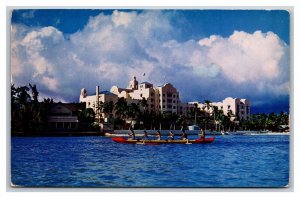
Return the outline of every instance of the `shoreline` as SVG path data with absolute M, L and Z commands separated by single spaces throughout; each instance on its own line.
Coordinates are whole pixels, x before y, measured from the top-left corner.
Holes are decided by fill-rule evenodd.
M 13 137 L 75 137 L 94 136 L 115 137 L 127 137 L 130 131 L 128 130 L 116 130 L 114 131 L 109 131 L 97 132 L 93 131 L 85 132 L 41 132 L 37 134 L 26 135 L 25 133 L 18 133 L 10 136 Z M 207 130 L 206 135 L 213 136 L 218 136 L 239 135 L 251 136 L 258 135 L 290 135 L 290 132 L 268 132 L 250 131 L 246 131 L 226 132 L 224 133 L 212 131 L 208 131 Z M 189 135 L 199 135 L 199 131 L 194 130 L 196 131 L 187 131 L 185 132 Z M 143 136 L 143 131 L 145 130 L 135 130 L 136 134 L 136 136 Z M 147 131 L 149 135 L 150 136 L 155 136 L 155 134 L 156 130 L 149 130 Z M 175 136 L 181 136 L 181 130 L 173 130 Z M 169 131 L 170 130 L 161 130 L 162 134 L 162 136 L 167 136 Z

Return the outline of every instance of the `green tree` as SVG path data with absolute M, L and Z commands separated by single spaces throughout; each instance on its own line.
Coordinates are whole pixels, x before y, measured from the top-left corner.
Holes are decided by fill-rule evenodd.
M 204 101 L 206 109 L 209 111 L 212 106 L 211 105 L 211 101 L 210 100 L 206 100 Z
M 31 98 L 29 94 L 28 95 L 29 88 L 26 86 L 16 87 L 13 85 L 11 85 L 11 115 L 12 119 L 11 122 L 12 130 L 12 134 L 19 132 L 25 133 L 29 133 L 29 124 L 31 116 L 31 112 L 29 112 L 29 104 L 31 100 Z
M 80 110 L 79 109 L 78 117 L 78 121 L 80 122 L 89 123 L 93 123 L 95 120 L 95 113 L 93 109 L 91 108 L 85 108 Z
M 17 133 L 21 133 L 24 135 L 38 135 L 47 128 L 47 106 L 43 103 L 38 103 L 38 97 L 39 93 L 36 86 L 29 84 L 29 87 L 25 86 L 16 87 L 13 83 L 11 86 L 11 129 L 12 135 L 16 135 Z M 31 88 L 32 96 L 28 93 Z
M 127 119 L 131 119 L 132 122 L 134 120 L 137 121 L 139 117 L 141 112 L 140 109 L 139 105 L 135 103 L 132 103 L 128 105 L 127 114 L 126 112 Z
M 110 102 L 104 102 L 103 107 L 103 113 L 107 116 L 111 116 L 113 112 L 114 106 L 114 105 L 113 101 L 108 101 Z
M 119 98 L 118 99 L 118 100 L 115 105 L 116 115 L 120 117 L 122 119 L 126 119 L 128 108 L 127 102 L 125 98 L 123 97 Z

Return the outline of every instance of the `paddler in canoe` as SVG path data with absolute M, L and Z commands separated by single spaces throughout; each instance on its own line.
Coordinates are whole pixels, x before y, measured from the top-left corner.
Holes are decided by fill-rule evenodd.
M 168 136 L 168 140 L 174 140 L 174 133 L 171 131 L 170 131 Z
M 135 140 L 135 133 L 131 127 L 130 129 L 131 133 L 129 133 L 129 138 L 127 139 L 131 140 Z
M 161 140 L 161 132 L 158 130 L 156 133 L 157 140 Z
M 201 134 L 199 134 L 201 140 L 202 138 L 204 140 L 205 139 L 205 135 L 206 135 L 204 130 L 201 128 Z
M 144 130 L 143 140 L 148 140 L 148 134 L 146 130 Z
M 181 139 L 184 140 L 188 140 L 187 135 L 185 131 L 186 130 L 182 130 L 182 134 Z

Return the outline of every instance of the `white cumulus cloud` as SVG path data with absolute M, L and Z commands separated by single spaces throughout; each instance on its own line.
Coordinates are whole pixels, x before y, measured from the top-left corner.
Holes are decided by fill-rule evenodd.
M 101 14 L 91 17 L 83 29 L 70 35 L 67 40 L 62 32 L 53 27 L 39 27 L 35 28 L 14 24 L 11 31 L 11 63 L 13 83 L 20 85 L 36 83 L 43 96 L 58 98 L 67 101 L 76 101 L 81 88 L 85 87 L 94 92 L 95 85 L 99 84 L 102 89 L 109 90 L 111 85 L 116 85 L 125 87 L 133 75 L 137 76 L 139 81 L 148 81 L 158 85 L 170 82 L 177 87 L 184 101 L 228 97 L 246 97 L 248 93 L 254 97 L 261 97 L 268 92 L 269 96 L 276 95 L 289 95 L 289 46 L 282 41 L 275 33 L 258 31 L 251 33 L 240 31 L 235 31 L 228 37 L 223 37 L 219 35 L 214 35 L 196 40 L 178 41 L 174 33 L 178 27 L 172 26 L 170 16 L 160 11 L 144 11 L 140 13 L 115 11 L 110 15 Z

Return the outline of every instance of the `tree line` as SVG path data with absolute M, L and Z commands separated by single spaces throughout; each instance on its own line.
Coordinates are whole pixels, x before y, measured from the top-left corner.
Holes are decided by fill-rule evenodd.
M 18 87 L 13 84 L 11 86 L 11 136 L 42 136 L 51 132 L 49 126 L 47 120 L 50 113 L 50 109 L 54 102 L 52 98 L 45 98 L 41 101 L 39 101 L 39 93 L 37 89 L 36 85 L 22 86 Z M 78 107 L 78 111 L 77 115 L 78 119 L 78 126 L 77 131 L 83 131 L 90 130 L 88 131 L 98 130 L 99 132 L 99 127 L 93 125 L 95 118 L 95 114 L 93 110 L 85 108 L 85 104 L 79 103 L 73 103 Z
M 34 136 L 39 134 L 39 133 L 47 128 L 47 112 L 53 102 L 51 98 L 44 99 L 43 103 L 38 101 L 38 97 L 39 93 L 35 85 L 24 86 L 16 87 L 13 83 L 11 86 L 11 131 L 12 135 L 25 134 L 29 136 Z M 31 93 L 29 92 L 31 89 Z
M 114 128 L 121 129 L 127 129 L 134 121 L 136 129 L 163 129 L 167 130 L 174 129 L 186 129 L 190 125 L 197 125 L 206 130 L 219 131 L 253 130 L 258 131 L 268 130 L 273 131 L 285 130 L 280 126 L 289 125 L 289 114 L 282 112 L 278 114 L 273 113 L 269 114 L 260 113 L 251 115 L 249 119 L 245 120 L 233 114 L 231 110 L 226 114 L 215 106 L 214 107 L 208 99 L 204 101 L 205 106 L 202 109 L 198 108 L 197 104 L 194 104 L 194 108 L 190 109 L 186 114 L 182 115 L 170 112 L 163 112 L 149 111 L 147 108 L 147 100 L 144 98 L 137 103 L 128 104 L 125 98 L 118 98 L 117 103 L 109 102 L 100 102 L 96 109 L 100 114 L 100 122 L 104 122 L 104 117 L 108 117 L 109 122 L 114 125 Z
M 206 130 L 221 131 L 252 130 L 266 130 L 275 131 L 286 130 L 281 126 L 289 125 L 289 114 L 284 112 L 277 114 L 273 113 L 269 114 L 254 114 L 247 120 L 243 120 L 236 116 L 230 111 L 226 114 L 216 106 L 212 106 L 209 100 L 204 101 L 205 106 L 202 109 L 198 108 L 197 104 L 184 115 L 180 115 L 172 112 L 160 112 L 148 110 L 147 105 L 147 100 L 144 98 L 137 103 L 128 104 L 125 98 L 118 98 L 118 102 L 101 102 L 97 105 L 96 112 L 90 108 L 85 108 L 85 104 L 81 103 L 76 103 L 78 107 L 78 112 L 77 116 L 79 121 L 78 128 L 79 131 L 88 129 L 95 130 L 99 130 L 98 123 L 107 123 L 112 125 L 114 129 L 127 129 L 134 124 L 135 129 L 165 129 L 169 130 L 178 129 L 186 129 L 190 125 L 197 125 Z M 12 135 L 24 134 L 30 136 L 37 136 L 44 132 L 49 130 L 47 119 L 51 105 L 54 103 L 52 98 L 44 98 L 40 103 L 38 99 L 39 95 L 36 85 L 32 85 L 16 87 L 13 83 L 11 86 L 11 131 Z M 97 111 L 100 115 L 99 120 L 96 117 Z

